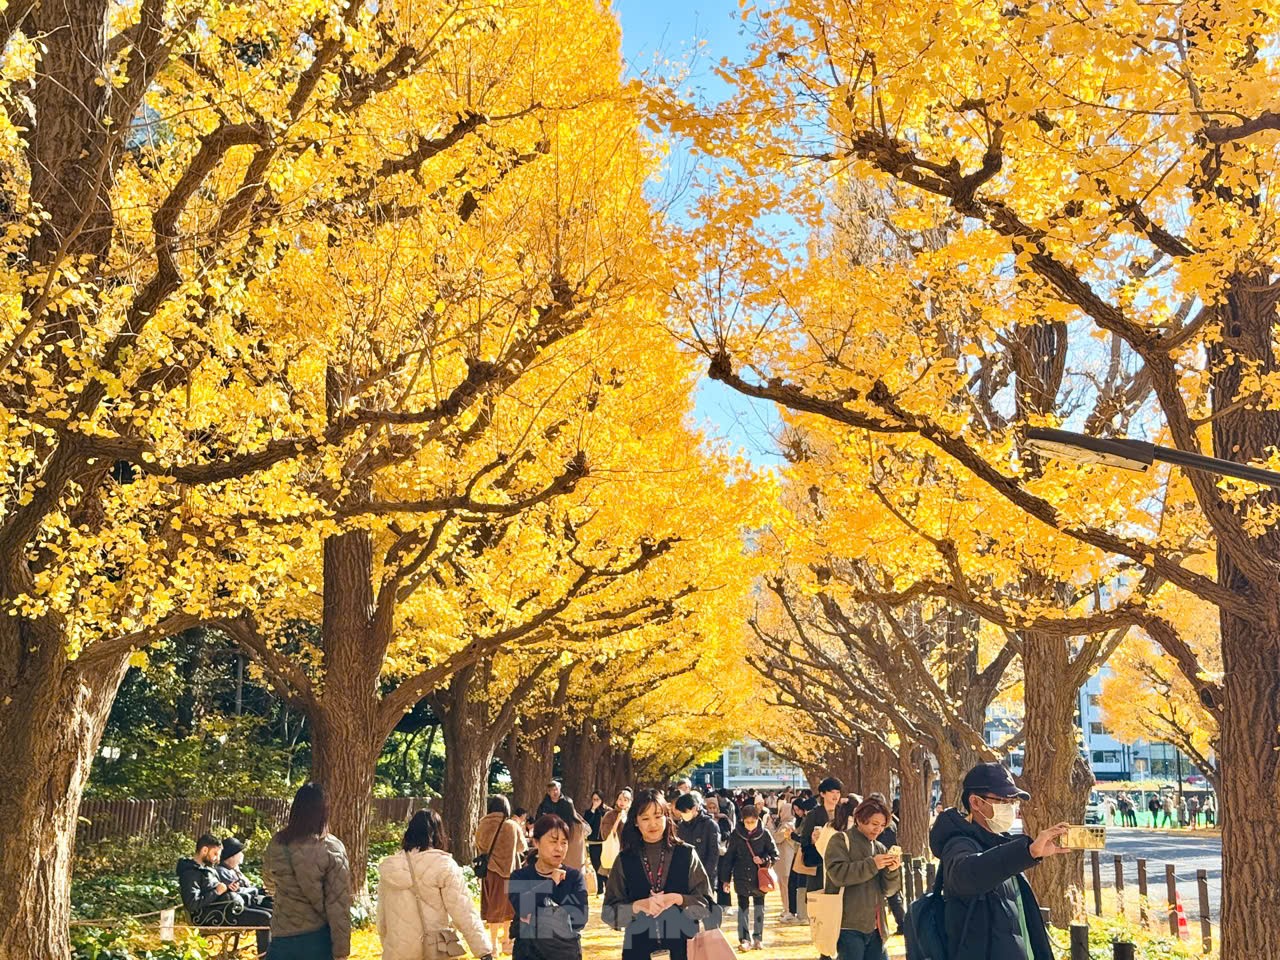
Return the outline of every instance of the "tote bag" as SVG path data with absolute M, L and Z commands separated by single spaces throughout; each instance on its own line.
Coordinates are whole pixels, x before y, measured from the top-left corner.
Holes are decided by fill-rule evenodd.
M 624 823 L 624 818 L 620 815 L 615 821 L 612 831 L 603 841 L 600 858 L 601 869 L 607 872 L 611 869 L 620 852 L 620 833 Z
M 718 928 L 704 929 L 690 940 L 687 948 L 688 960 L 735 960 L 736 954 L 722 931 Z
M 831 893 L 812 891 L 807 894 L 806 900 L 813 944 L 821 956 L 830 957 L 836 956 L 842 921 L 843 907 L 843 892 Z

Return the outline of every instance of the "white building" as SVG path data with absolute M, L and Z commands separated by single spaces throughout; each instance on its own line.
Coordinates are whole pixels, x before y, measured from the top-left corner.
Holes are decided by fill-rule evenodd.
M 808 786 L 807 778 L 801 769 L 773 755 L 757 741 L 745 740 L 734 744 L 725 750 L 717 761 L 697 768 L 691 776 L 695 788 L 703 789 L 707 787 L 726 788 L 734 791 L 751 788 L 768 789 L 790 786 L 798 789 Z
M 1180 772 L 1183 779 L 1199 777 L 1197 769 L 1170 744 L 1139 741 L 1129 744 L 1117 740 L 1107 728 L 1100 702 L 1103 681 L 1110 675 L 1109 669 L 1103 666 L 1078 692 L 1077 720 L 1082 752 L 1098 781 L 1176 780 Z M 993 707 L 988 713 L 984 734 L 989 745 L 997 748 L 1021 729 L 1022 719 L 1007 708 Z M 1016 747 L 1006 761 L 1014 772 L 1021 772 L 1023 753 L 1021 747 Z

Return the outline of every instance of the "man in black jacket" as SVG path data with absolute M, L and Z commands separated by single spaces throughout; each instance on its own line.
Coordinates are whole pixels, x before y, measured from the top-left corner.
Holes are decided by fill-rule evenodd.
M 1009 771 L 998 763 L 981 763 L 970 770 L 963 781 L 962 808 L 944 810 L 929 833 L 931 849 L 940 862 L 950 960 L 1053 960 L 1052 949 L 1036 898 L 1022 873 L 1046 857 L 1069 852 L 1055 841 L 1067 831 L 1066 823 L 1043 830 L 1034 838 L 1010 835 L 1018 802 L 1031 796 L 1017 787 Z
M 244 906 L 243 900 L 230 889 L 230 885 L 219 878 L 216 868 L 223 843 L 212 834 L 205 834 L 196 839 L 196 857 L 180 859 L 176 867 L 182 901 L 193 924 L 210 926 L 236 924 Z
M 676 798 L 675 805 L 678 838 L 693 847 L 712 882 L 716 884 L 719 893 L 719 848 L 721 840 L 720 826 L 702 804 L 700 795 L 695 791 Z
M 576 811 L 572 800 L 563 795 L 561 782 L 552 780 L 547 787 L 547 793 L 537 808 L 535 820 L 547 814 L 553 814 L 560 817 L 571 829 L 580 819 Z

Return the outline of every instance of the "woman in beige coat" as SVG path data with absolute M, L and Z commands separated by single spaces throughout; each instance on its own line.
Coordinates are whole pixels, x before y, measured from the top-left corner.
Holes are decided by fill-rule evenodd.
M 510 876 L 522 864 L 522 857 L 527 845 L 523 828 L 511 817 L 511 809 L 507 798 L 499 795 L 489 798 L 486 816 L 479 821 L 475 833 L 476 853 L 489 856 L 486 874 L 481 883 L 481 916 L 487 927 L 496 953 L 500 953 L 507 938 L 507 926 L 515 915 L 508 894 Z

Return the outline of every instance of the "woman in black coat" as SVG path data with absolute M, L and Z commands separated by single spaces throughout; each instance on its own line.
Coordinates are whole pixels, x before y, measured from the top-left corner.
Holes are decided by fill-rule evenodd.
M 687 960 L 689 940 L 698 934 L 700 923 L 712 920 L 711 883 L 693 848 L 677 839 L 675 824 L 663 794 L 649 789 L 636 793 L 631 816 L 621 834 L 621 851 L 609 875 L 602 912 L 604 923 L 625 933 L 621 960 L 649 960 L 654 953 L 669 953 L 670 960 Z
M 742 808 L 741 821 L 730 837 L 724 860 L 724 872 L 730 877 L 737 897 L 739 938 L 741 949 L 762 949 L 765 911 L 765 892 L 760 889 L 759 872 L 762 868 L 770 867 L 778 860 L 778 850 L 771 833 L 764 829 L 757 808 L 749 803 Z M 752 916 L 748 916 L 748 905 L 752 906 Z

